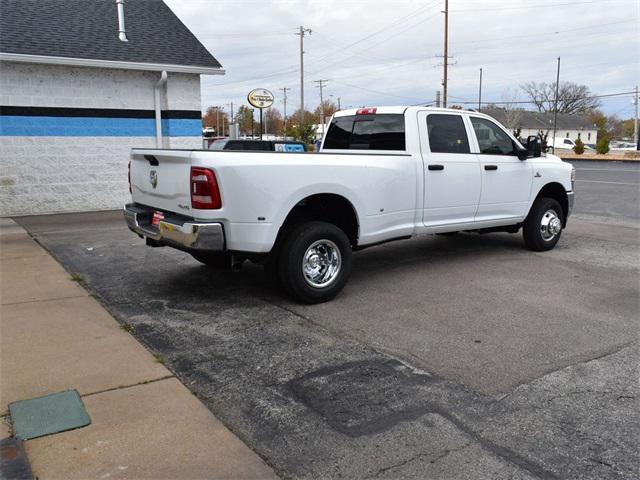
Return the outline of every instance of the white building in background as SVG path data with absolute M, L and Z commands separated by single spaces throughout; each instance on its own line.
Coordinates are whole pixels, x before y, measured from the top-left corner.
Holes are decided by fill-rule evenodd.
M 500 108 L 483 108 L 482 112 L 493 117 L 510 130 L 520 129 L 520 137 L 525 138 L 530 135 L 537 135 L 540 131 L 548 135 L 549 145 L 553 136 L 553 112 L 536 112 L 521 110 L 507 110 Z M 585 115 L 577 114 L 557 114 L 557 120 L 556 139 L 569 139 L 574 142 L 579 138 L 586 144 L 597 144 L 597 128 Z
M 0 216 L 111 209 L 120 208 L 128 196 L 127 171 L 129 152 L 132 147 L 202 148 L 200 75 L 224 74 L 219 63 L 161 0 L 127 0 L 124 14 L 127 42 L 119 39 L 118 14 L 115 0 L 0 0 L 0 180 Z

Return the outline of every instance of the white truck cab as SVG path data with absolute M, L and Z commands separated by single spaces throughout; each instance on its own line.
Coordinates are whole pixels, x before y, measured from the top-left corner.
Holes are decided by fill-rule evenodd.
M 329 300 L 341 291 L 350 273 L 352 252 L 379 243 L 424 234 L 460 232 L 523 231 L 525 246 L 538 252 L 555 247 L 573 207 L 573 167 L 552 155 L 541 156 L 539 142 L 530 138 L 526 149 L 503 126 L 487 115 L 471 111 L 425 107 L 371 107 L 337 112 L 332 118 L 318 153 L 133 149 L 129 174 L 133 201 L 125 206 L 125 217 L 130 229 L 147 239 L 150 246 L 171 246 L 191 253 L 198 260 L 212 266 L 237 266 L 246 259 L 263 264 L 295 299 L 311 303 Z

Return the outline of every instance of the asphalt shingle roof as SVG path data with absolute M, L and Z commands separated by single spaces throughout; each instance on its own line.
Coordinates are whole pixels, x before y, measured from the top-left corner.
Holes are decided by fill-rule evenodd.
M 118 40 L 118 21 L 116 0 L 0 0 L 0 52 L 36 55 L 144 63 L 151 63 L 220 68 L 220 64 L 162 0 L 125 0 L 125 23 L 128 42 Z
M 517 123 L 520 128 L 545 130 L 553 127 L 553 112 L 541 112 L 518 110 L 517 115 L 511 114 L 511 118 L 519 117 Z M 565 114 L 559 113 L 557 117 L 557 128 L 561 130 L 563 129 L 574 130 L 595 130 L 596 128 L 592 122 L 584 115 L 578 114 Z M 482 112 L 493 117 L 501 123 L 506 125 L 507 121 L 507 112 L 501 108 L 482 108 Z

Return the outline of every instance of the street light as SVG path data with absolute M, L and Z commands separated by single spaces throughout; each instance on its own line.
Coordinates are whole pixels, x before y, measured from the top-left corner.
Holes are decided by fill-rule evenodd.
M 252 115 L 251 128 L 251 136 L 253 140 L 254 134 L 254 113 L 255 109 L 251 108 L 248 109 L 250 110 Z

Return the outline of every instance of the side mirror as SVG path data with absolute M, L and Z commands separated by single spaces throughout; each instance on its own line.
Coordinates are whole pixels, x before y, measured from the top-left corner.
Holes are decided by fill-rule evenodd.
M 526 151 L 529 157 L 538 158 L 536 157 L 541 157 L 541 143 L 539 137 L 531 135 L 527 137 L 526 147 Z

